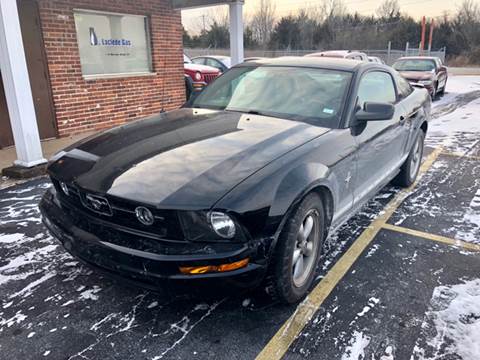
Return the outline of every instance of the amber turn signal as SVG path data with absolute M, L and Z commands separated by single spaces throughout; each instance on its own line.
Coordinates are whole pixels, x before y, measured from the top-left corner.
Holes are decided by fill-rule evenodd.
M 236 270 L 247 266 L 249 262 L 249 258 L 247 258 L 233 263 L 217 265 L 198 266 L 194 267 L 179 267 L 181 273 L 189 275 L 202 274 L 216 272 L 226 272 Z

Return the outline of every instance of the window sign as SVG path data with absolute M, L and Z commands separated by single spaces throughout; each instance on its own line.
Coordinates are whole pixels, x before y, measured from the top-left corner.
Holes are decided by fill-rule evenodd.
M 144 73 L 151 72 L 151 61 L 147 18 L 142 16 L 75 10 L 74 15 L 83 76 L 95 76 L 121 74 Z

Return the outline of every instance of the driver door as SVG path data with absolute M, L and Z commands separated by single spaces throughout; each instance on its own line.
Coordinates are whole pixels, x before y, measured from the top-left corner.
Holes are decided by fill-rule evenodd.
M 395 112 L 392 119 L 381 121 L 367 121 L 358 124 L 352 129 L 358 146 L 357 173 L 354 194 L 354 200 L 355 204 L 369 197 L 388 181 L 404 160 L 406 133 L 404 128 L 406 114 L 403 106 L 399 103 L 395 83 L 390 73 L 382 70 L 374 70 L 364 74 L 359 83 L 357 93 L 357 109 L 363 108 L 366 102 L 390 103 L 395 105 Z

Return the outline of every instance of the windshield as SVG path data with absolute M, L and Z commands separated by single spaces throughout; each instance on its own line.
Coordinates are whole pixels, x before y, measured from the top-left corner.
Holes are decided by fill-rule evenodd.
M 184 54 L 183 57 L 184 55 L 184 64 L 187 63 L 191 63 L 191 60 L 188 58 L 189 57 Z
M 346 96 L 352 76 L 351 72 L 310 68 L 261 66 L 262 67 L 245 67 L 235 68 L 227 72 L 206 88 L 192 103 L 191 107 L 205 108 L 258 114 L 308 122 L 317 125 L 332 128 L 338 128 Z
M 408 59 L 410 60 L 401 60 L 396 62 L 393 66 L 394 69 L 398 71 L 416 71 L 427 72 L 435 70 L 435 62 L 432 60 L 412 59 Z

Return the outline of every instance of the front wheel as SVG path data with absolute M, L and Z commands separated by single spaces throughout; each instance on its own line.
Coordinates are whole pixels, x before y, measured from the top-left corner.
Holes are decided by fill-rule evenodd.
M 267 290 L 272 297 L 285 303 L 295 303 L 301 300 L 307 293 L 313 282 L 325 232 L 324 209 L 321 199 L 317 194 L 311 193 L 304 198 L 287 221 L 278 241 L 271 268 L 267 281 Z
M 393 181 L 394 184 L 403 187 L 409 187 L 415 182 L 419 172 L 423 156 L 424 146 L 425 134 L 421 129 L 418 135 L 407 159 L 400 169 L 400 172 L 397 176 Z
M 447 80 L 446 80 L 443 87 L 442 88 L 438 93 L 438 94 L 443 96 L 444 95 L 446 90 Z

